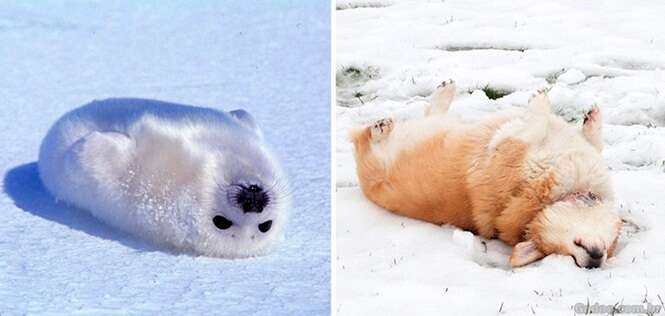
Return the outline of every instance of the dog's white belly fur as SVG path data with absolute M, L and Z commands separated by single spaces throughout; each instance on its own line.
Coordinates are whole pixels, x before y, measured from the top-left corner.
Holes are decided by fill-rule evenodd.
M 549 114 L 547 128 L 546 137 L 540 142 L 531 143 L 525 162 L 524 172 L 526 177 L 530 178 L 545 172 L 552 172 L 557 184 L 553 187 L 552 198 L 556 201 L 566 193 L 580 191 L 591 191 L 607 202 L 612 202 L 613 196 L 610 177 L 607 172 L 607 167 L 600 153 L 584 137 L 581 131 L 554 114 Z
M 410 120 L 396 123 L 394 130 L 389 134 L 390 141 L 384 142 L 376 142 L 371 144 L 371 148 L 375 156 L 381 158 L 386 165 L 390 165 L 398 157 L 401 152 L 406 151 L 414 147 L 419 143 L 441 132 L 456 131 L 464 128 L 464 125 L 460 123 L 457 119 L 449 117 L 445 115 L 434 115 L 414 120 Z
M 41 180 L 55 198 L 89 211 L 96 217 L 113 226 L 172 249 L 190 253 L 217 256 L 240 257 L 263 253 L 273 238 L 249 241 L 219 237 L 210 219 L 216 211 L 216 193 L 220 185 L 234 181 L 226 178 L 225 141 L 229 142 L 228 148 L 240 147 L 242 142 L 253 144 L 251 153 L 262 156 L 266 169 L 280 173 L 270 154 L 261 143 L 260 132 L 229 114 L 215 110 L 177 105 L 148 100 L 114 99 L 94 102 L 66 114 L 51 129 L 40 147 L 39 168 Z M 275 216 L 276 227 L 281 226 L 283 216 Z M 267 215 L 252 214 L 258 222 Z

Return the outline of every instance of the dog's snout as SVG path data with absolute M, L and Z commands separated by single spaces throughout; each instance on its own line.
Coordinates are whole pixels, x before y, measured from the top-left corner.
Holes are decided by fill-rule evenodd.
M 248 186 L 242 186 L 236 197 L 236 201 L 242 209 L 244 213 L 261 213 L 267 204 L 268 202 L 268 195 L 261 186 L 253 184 Z
M 584 267 L 589 269 L 596 268 L 600 267 L 602 265 L 604 256 L 604 250 L 597 246 L 590 246 L 582 242 L 582 240 L 578 238 L 574 242 L 575 245 L 581 248 L 585 251 L 588 256 L 588 258 Z
M 591 259 L 602 259 L 603 255 L 604 255 L 602 251 L 597 247 L 594 247 L 590 249 L 586 249 L 587 252 Z

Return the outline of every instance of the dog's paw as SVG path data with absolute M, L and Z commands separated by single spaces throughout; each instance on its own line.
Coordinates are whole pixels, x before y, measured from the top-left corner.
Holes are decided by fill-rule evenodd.
M 455 80 L 449 79 L 445 81 L 443 81 L 439 86 L 438 84 L 437 88 L 444 88 L 448 86 L 454 86 L 455 82 L 453 81 Z
M 547 114 L 551 113 L 551 105 L 548 97 L 548 93 L 549 89 L 545 88 L 541 88 L 536 93 L 531 96 L 528 102 L 528 107 L 533 113 L 542 114 Z
M 601 115 L 599 107 L 596 105 L 594 105 L 591 110 L 590 110 L 586 113 L 584 117 L 583 124 L 585 128 L 592 128 L 596 125 L 601 121 Z
M 378 142 L 384 139 L 389 135 L 393 128 L 394 123 L 391 118 L 384 118 L 386 119 L 377 120 L 370 128 L 370 133 L 372 141 Z
M 535 93 L 530 96 L 528 103 L 539 102 L 537 101 L 545 100 L 547 99 L 547 95 L 549 91 L 549 89 L 547 88 L 542 88 L 538 90 Z
M 434 93 L 435 96 L 439 96 L 443 97 L 444 96 L 448 98 L 452 98 L 455 94 L 456 90 L 456 86 L 454 81 L 451 79 L 442 82 L 436 89 Z

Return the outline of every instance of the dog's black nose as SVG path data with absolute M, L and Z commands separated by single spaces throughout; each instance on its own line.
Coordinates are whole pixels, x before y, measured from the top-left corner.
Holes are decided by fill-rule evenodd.
M 600 267 L 602 263 L 602 259 L 589 259 L 589 260 L 586 265 L 585 268 L 589 269 L 598 268 Z
M 589 249 L 585 249 L 590 258 L 589 259 L 587 263 L 586 268 L 590 269 L 593 268 L 597 268 L 601 266 L 604 254 L 600 249 L 596 247 L 593 247 Z
M 244 213 L 251 213 L 249 212 L 261 213 L 267 204 L 269 200 L 267 193 L 263 189 L 263 188 L 257 185 L 251 185 L 247 186 L 241 186 L 241 189 L 236 196 L 236 201 L 242 209 Z

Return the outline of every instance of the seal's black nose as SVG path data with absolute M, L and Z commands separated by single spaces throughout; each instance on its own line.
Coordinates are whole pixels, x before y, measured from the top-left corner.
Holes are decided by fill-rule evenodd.
M 249 186 L 241 186 L 241 190 L 236 196 L 236 201 L 241 208 L 242 208 L 244 213 L 251 213 L 249 212 L 261 213 L 267 204 L 269 200 L 267 193 L 263 189 L 263 188 L 257 185 L 251 185 Z

